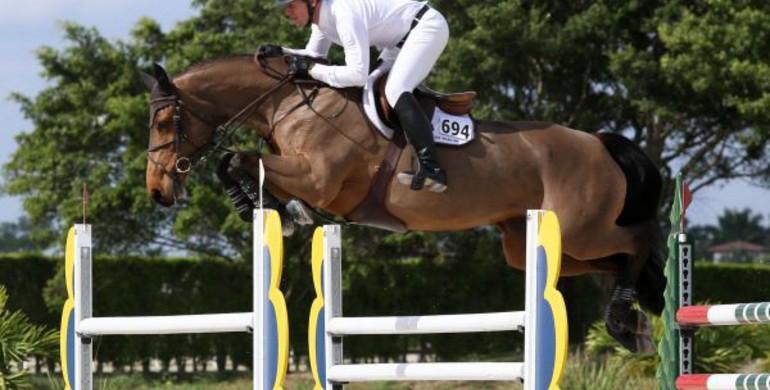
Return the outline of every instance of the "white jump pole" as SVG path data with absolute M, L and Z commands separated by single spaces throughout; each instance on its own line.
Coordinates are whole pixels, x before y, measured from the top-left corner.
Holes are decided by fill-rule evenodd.
M 553 214 L 541 211 L 529 211 L 528 219 L 526 298 L 525 311 L 515 312 L 415 316 L 367 317 L 342 317 L 341 265 L 341 234 L 339 226 L 333 225 L 317 229 L 313 239 L 312 260 L 314 285 L 317 296 L 311 308 L 309 332 L 309 345 L 312 369 L 317 389 L 341 389 L 344 383 L 359 381 L 425 380 L 524 381 L 526 390 L 556 389 L 564 367 L 567 349 L 567 323 L 563 299 L 555 287 L 558 278 L 561 252 L 558 222 Z M 359 365 L 343 364 L 343 335 L 381 335 L 480 332 L 521 330 L 525 328 L 525 362 L 429 363 L 363 364 Z
M 68 234 L 65 263 L 68 298 L 64 306 L 61 331 L 61 362 L 66 390 L 93 390 L 92 368 L 92 338 L 105 335 L 144 335 L 236 332 L 253 332 L 253 349 L 254 365 L 253 369 L 254 389 L 272 389 L 281 387 L 285 376 L 288 363 L 288 322 L 284 297 L 278 288 L 282 268 L 283 252 L 280 219 L 275 211 L 258 209 L 254 211 L 253 297 L 253 312 L 188 315 L 158 316 L 108 317 L 93 318 L 92 313 L 92 253 L 91 224 L 76 224 Z

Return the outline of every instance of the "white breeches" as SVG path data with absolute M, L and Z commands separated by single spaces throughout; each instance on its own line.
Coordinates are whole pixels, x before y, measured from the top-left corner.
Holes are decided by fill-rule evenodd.
M 431 8 L 423 16 L 419 22 L 411 32 L 400 51 L 391 69 L 385 88 L 385 95 L 392 108 L 403 92 L 411 92 L 427 77 L 448 42 L 449 30 L 446 20 L 439 12 Z

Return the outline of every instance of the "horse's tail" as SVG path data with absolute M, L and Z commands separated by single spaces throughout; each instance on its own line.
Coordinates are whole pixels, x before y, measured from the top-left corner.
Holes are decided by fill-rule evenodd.
M 646 153 L 639 147 L 628 139 L 620 135 L 612 133 L 598 133 L 596 135 L 625 174 L 627 186 L 626 196 L 623 209 L 616 221 L 617 225 L 624 226 L 633 225 L 642 223 L 649 224 L 650 233 L 649 242 L 649 256 L 644 265 L 636 284 L 636 288 L 639 293 L 639 302 L 643 308 L 657 314 L 662 312 L 664 305 L 663 294 L 666 282 L 663 270 L 664 266 L 663 238 L 658 220 L 659 203 L 662 191 L 662 179 L 658 169 Z

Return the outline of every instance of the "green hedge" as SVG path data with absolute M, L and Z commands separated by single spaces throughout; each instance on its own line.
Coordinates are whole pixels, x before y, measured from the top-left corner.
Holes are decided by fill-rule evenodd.
M 6 286 L 9 296 L 8 309 L 13 312 L 19 310 L 25 313 L 33 323 L 46 325 L 55 328 L 59 326 L 59 319 L 55 319 L 47 308 L 42 293 L 46 285 L 55 273 L 56 263 L 50 258 L 37 255 L 26 254 L 22 255 L 2 254 L 0 258 L 0 285 Z
M 468 237 L 476 243 L 460 242 L 449 244 L 451 256 L 402 257 L 388 260 L 351 251 L 345 256 L 343 270 L 344 312 L 346 316 L 430 314 L 522 310 L 523 306 L 524 282 L 523 273 L 510 270 L 500 257 L 488 256 L 495 243 L 479 237 Z M 161 315 L 251 311 L 251 264 L 202 259 L 181 259 L 104 256 L 94 253 L 94 315 L 100 316 Z M 218 335 L 136 336 L 109 336 L 96 341 L 95 350 L 98 360 L 120 365 L 145 361 L 150 357 L 168 361 L 173 358 L 217 359 L 221 361 L 229 356 L 237 363 L 248 366 L 251 361 L 251 336 L 246 334 Z M 374 359 L 402 359 L 407 352 L 416 352 L 451 360 L 475 354 L 496 354 L 507 357 L 521 353 L 522 335 L 505 333 L 395 337 L 353 338 L 346 344 L 346 356 L 361 361 Z M 64 295 L 61 259 L 26 255 L 0 257 L 0 283 L 9 288 L 11 310 L 22 309 L 34 322 L 57 327 Z M 718 265 L 698 263 L 696 267 L 695 300 L 716 303 L 730 303 L 768 300 L 770 293 L 762 283 L 770 274 L 770 265 L 726 264 Z M 282 285 L 288 301 L 292 347 L 296 356 L 307 356 L 307 315 L 313 296 L 306 245 L 287 258 Z M 559 285 L 566 298 L 571 325 L 570 336 L 573 343 L 580 343 L 589 325 L 602 316 L 601 294 L 594 277 L 564 278 Z M 375 242 L 375 248 L 391 245 L 386 242 Z
M 694 273 L 694 289 L 693 296 L 694 302 L 715 304 L 720 303 L 728 304 L 735 303 L 770 301 L 770 284 L 766 281 L 770 280 L 770 265 L 764 264 L 739 264 L 733 263 L 715 264 L 704 262 L 696 262 Z

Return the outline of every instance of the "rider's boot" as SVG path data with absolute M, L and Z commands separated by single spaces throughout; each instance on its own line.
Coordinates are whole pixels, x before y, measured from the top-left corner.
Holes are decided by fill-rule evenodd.
M 431 122 L 424 113 L 419 103 L 412 93 L 404 91 L 399 98 L 394 109 L 407 140 L 414 148 L 416 156 L 416 170 L 398 173 L 398 179 L 402 184 L 409 185 L 412 190 L 419 190 L 424 187 L 433 192 L 441 193 L 447 189 L 446 178 L 444 173 L 437 161 L 437 151 L 433 138 Z

